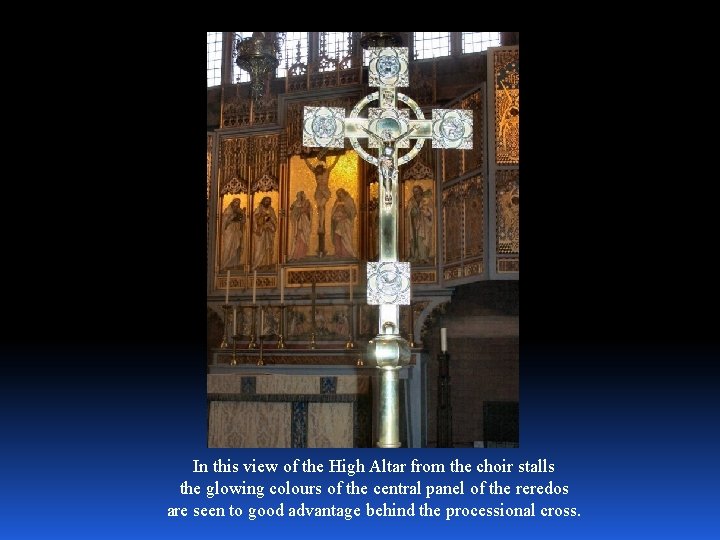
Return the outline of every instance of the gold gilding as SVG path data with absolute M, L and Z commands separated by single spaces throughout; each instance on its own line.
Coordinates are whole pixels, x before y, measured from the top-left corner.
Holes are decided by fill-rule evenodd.
M 358 211 L 360 210 L 360 176 L 358 155 L 353 151 L 348 151 L 339 156 L 337 164 L 331 170 L 328 181 L 330 196 L 325 207 L 325 248 L 329 256 L 333 255 L 332 241 L 330 237 L 332 209 L 337 197 L 336 193 L 338 189 L 343 188 L 351 195 Z M 290 205 L 294 201 L 298 192 L 303 190 L 312 207 L 311 230 L 308 257 L 316 256 L 319 247 L 318 236 L 318 220 L 319 216 L 317 204 L 315 197 L 316 185 L 315 175 L 307 166 L 302 157 L 298 156 L 291 156 L 290 163 L 289 199 Z M 359 240 L 359 230 L 362 217 L 358 212 L 353 225 L 353 246 L 358 253 Z M 335 160 L 336 156 L 328 155 L 325 161 L 329 167 Z M 313 167 L 318 162 L 317 158 L 311 156 L 308 160 Z M 289 244 L 285 252 L 289 252 Z

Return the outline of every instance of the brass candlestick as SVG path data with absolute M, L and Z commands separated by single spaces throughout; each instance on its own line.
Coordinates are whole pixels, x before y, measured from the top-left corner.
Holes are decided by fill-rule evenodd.
M 259 337 L 260 343 L 259 354 L 259 358 L 257 364 L 257 365 L 261 366 L 264 365 L 263 357 L 264 343 L 265 336 L 261 334 Z
M 362 354 L 358 357 L 356 364 L 358 366 L 364 366 L 364 362 Z M 369 342 L 369 346 L 372 346 L 373 344 L 373 340 L 370 340 Z
M 228 314 L 232 306 L 229 304 L 223 304 L 222 306 L 224 313 L 224 328 L 223 337 L 220 346 L 221 349 L 226 349 L 229 347 L 228 338 Z
M 285 349 L 285 344 L 283 340 L 284 330 L 284 317 L 285 305 L 281 303 L 280 308 L 280 316 L 279 327 L 278 340 L 276 346 L 277 349 Z
M 315 349 L 316 347 L 315 337 L 316 327 L 316 284 L 314 274 L 313 278 L 311 290 L 311 340 L 309 346 L 310 349 Z
M 447 448 L 452 447 L 453 443 L 452 424 L 452 409 L 450 392 L 451 388 L 449 370 L 449 354 L 446 352 L 441 352 L 437 357 L 439 364 L 438 387 L 437 416 L 437 448 Z
M 351 301 L 350 305 L 349 314 L 349 331 L 348 340 L 345 345 L 346 349 L 353 349 L 355 346 L 353 339 L 354 331 L 353 327 L 353 323 L 354 319 L 353 312 L 354 303 Z
M 238 334 L 234 334 L 232 337 L 233 344 L 232 351 L 232 357 L 230 363 L 231 366 L 236 366 L 237 364 L 237 356 L 236 352 L 237 348 L 237 344 L 238 340 L 242 337 Z
M 413 306 L 410 302 L 409 309 L 409 316 L 410 322 L 408 346 L 411 348 L 415 348 L 414 337 L 414 317 Z
M 248 349 L 257 349 L 256 336 L 256 317 L 257 305 L 251 305 L 252 313 L 251 328 L 250 341 L 248 344 Z

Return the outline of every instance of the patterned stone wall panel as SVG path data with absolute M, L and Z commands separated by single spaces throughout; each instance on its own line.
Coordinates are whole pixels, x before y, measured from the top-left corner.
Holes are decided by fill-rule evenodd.
M 463 174 L 479 168 L 483 165 L 484 145 L 483 128 L 484 124 L 483 119 L 483 112 L 484 102 L 482 92 L 478 90 L 462 100 L 457 108 L 471 110 L 473 113 L 473 145 L 472 149 L 466 150 L 462 150 L 463 158 Z
M 441 158 L 442 168 L 442 177 L 443 183 L 458 177 L 461 173 L 461 161 L 462 157 L 461 152 L 455 149 L 449 149 L 447 150 L 442 150 Z
M 496 243 L 498 256 L 505 256 L 519 253 L 519 169 L 511 170 L 497 170 L 496 175 L 496 191 L 495 195 L 496 215 Z
M 464 227 L 464 198 L 462 194 L 462 186 L 456 185 L 443 192 L 443 198 L 444 248 L 444 265 L 460 261 L 462 256 L 464 239 L 463 237 Z
M 494 106 L 495 143 L 496 163 L 500 165 L 519 165 L 519 137 L 520 109 L 519 94 L 520 90 L 519 61 L 519 49 L 492 51 L 493 56 L 495 101 Z
M 497 259 L 497 273 L 515 273 L 519 272 L 519 259 L 517 258 Z
M 206 195 L 206 260 L 210 260 L 210 235 L 211 211 L 210 200 L 212 181 L 213 146 L 214 136 L 213 134 L 208 133 L 207 138 L 207 172 Z
M 230 86 L 223 87 L 221 109 L 221 128 L 241 128 L 256 125 L 273 124 L 277 123 L 277 109 L 278 105 L 277 98 L 269 94 L 251 104 L 251 99 L 249 95 L 249 89 L 247 84 L 238 84 Z
M 208 447 L 215 448 L 289 448 L 291 444 L 291 403 L 273 403 L 230 401 L 210 401 L 209 406 L 209 422 Z
M 246 137 L 222 138 L 219 153 L 219 167 L 218 178 L 219 192 L 221 195 L 227 193 L 233 194 L 242 193 L 248 193 L 249 189 L 249 174 L 248 165 L 250 158 L 250 138 Z
M 307 447 L 312 448 L 349 448 L 354 446 L 353 428 L 354 424 L 353 417 L 354 403 L 309 403 L 308 412 Z
M 477 276 L 483 273 L 483 263 L 480 259 L 479 261 L 466 261 L 463 267 L 463 277 L 468 277 Z
M 484 201 L 484 182 L 482 176 L 477 176 L 463 182 L 465 197 L 465 227 L 464 231 L 465 237 L 465 249 L 464 258 L 468 259 L 483 256 L 484 224 L 485 220 L 483 199 Z
M 443 280 L 447 281 L 463 277 L 463 269 L 461 265 L 457 264 L 457 265 L 446 266 L 443 271 Z
M 412 271 L 412 281 L 413 285 L 418 284 L 431 284 L 437 282 L 437 272 L 434 270 L 420 270 L 418 271 Z
M 253 192 L 259 191 L 266 192 L 279 190 L 279 176 L 278 171 L 280 135 L 278 133 L 269 135 L 259 136 L 252 137 L 252 151 L 250 165 L 250 170 L 251 188 Z
M 206 198 L 209 204 L 211 189 L 212 160 L 212 148 L 213 144 L 214 136 L 213 134 L 208 133 L 207 138 L 207 185 Z
M 427 106 L 435 103 L 435 89 L 436 79 L 434 71 L 434 64 L 428 63 L 423 63 L 415 62 L 410 67 L 410 87 L 413 92 L 413 99 L 421 106 Z

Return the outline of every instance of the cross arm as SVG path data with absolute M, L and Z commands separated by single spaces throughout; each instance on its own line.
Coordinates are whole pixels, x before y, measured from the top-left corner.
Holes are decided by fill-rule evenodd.
M 351 118 L 353 117 L 345 119 L 345 136 L 349 138 L 366 138 L 370 135 L 377 136 L 368 130 L 369 123 L 367 119 L 363 118 Z

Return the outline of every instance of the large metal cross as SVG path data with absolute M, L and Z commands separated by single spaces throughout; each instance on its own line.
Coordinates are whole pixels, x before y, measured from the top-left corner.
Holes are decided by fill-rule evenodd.
M 381 369 L 379 447 L 399 447 L 399 369 L 409 363 L 411 354 L 407 342 L 401 337 L 399 329 L 399 305 L 410 305 L 410 263 L 398 261 L 399 182 L 398 167 L 411 160 L 420 152 L 426 139 L 432 139 L 432 148 L 472 149 L 472 111 L 457 109 L 434 109 L 430 120 L 426 119 L 417 103 L 403 93 L 397 92 L 397 87 L 409 87 L 408 49 L 391 47 L 370 48 L 368 85 L 379 89 L 361 99 L 346 118 L 344 109 L 332 107 L 304 107 L 303 146 L 343 148 L 345 136 L 362 159 L 378 167 L 380 217 L 379 262 L 367 262 L 367 303 L 379 306 L 378 335 L 371 342 L 377 367 Z M 378 156 L 371 155 L 358 142 L 358 138 L 369 138 L 368 148 L 378 148 Z M 368 108 L 367 118 L 360 118 L 360 111 L 376 100 L 380 106 Z M 415 139 L 413 148 L 398 158 L 398 148 L 410 148 L 410 139 Z M 410 108 L 397 109 L 398 100 Z M 410 119 L 411 110 L 416 118 Z

